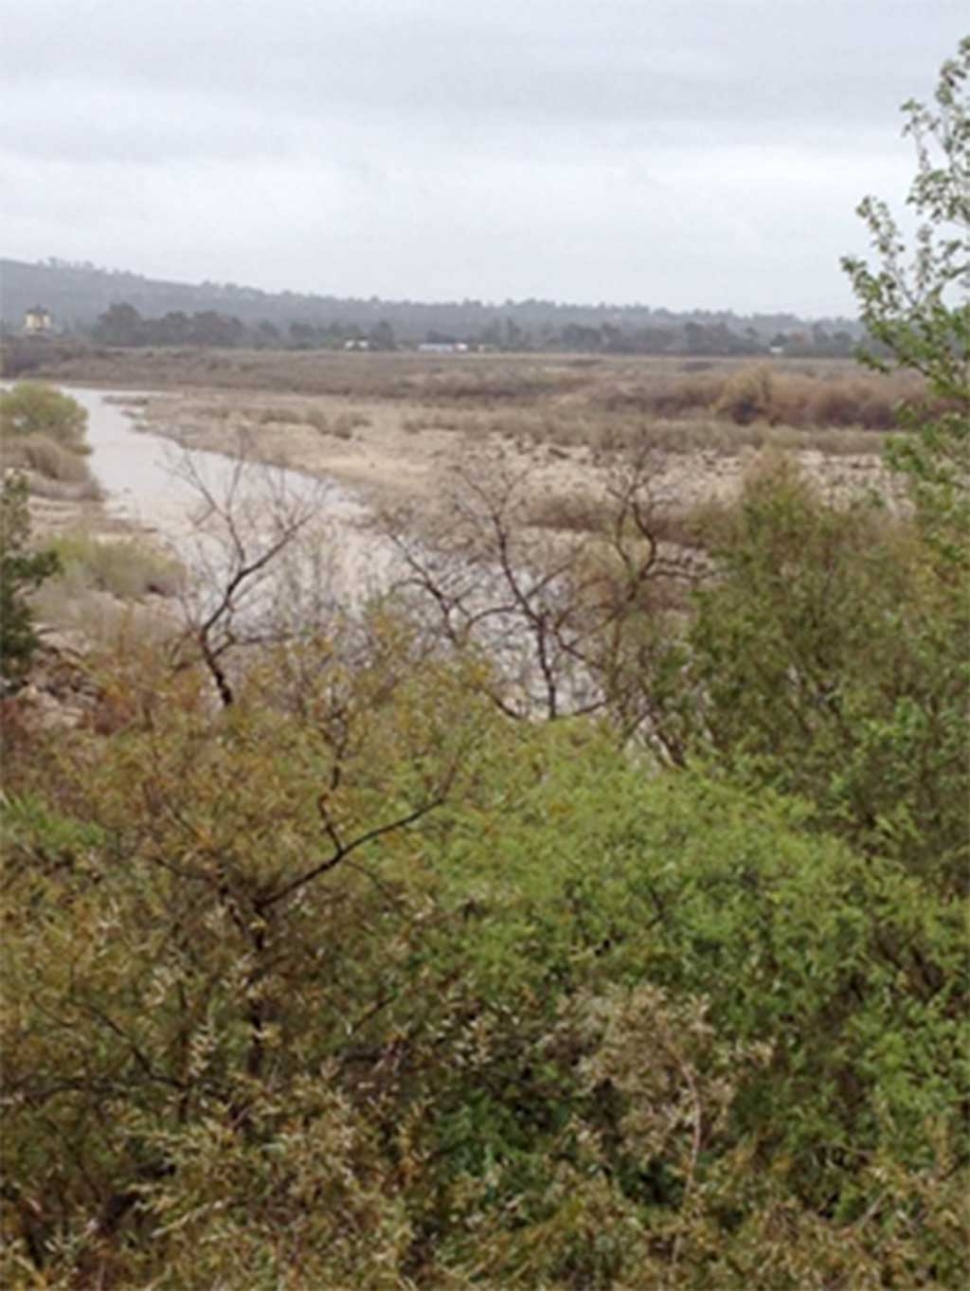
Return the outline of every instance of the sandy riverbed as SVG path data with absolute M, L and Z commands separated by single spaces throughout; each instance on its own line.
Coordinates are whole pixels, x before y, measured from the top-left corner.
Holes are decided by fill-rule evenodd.
M 527 476 L 536 497 L 599 496 L 615 457 L 595 444 L 540 442 L 516 432 L 514 419 L 497 431 L 484 418 L 425 409 L 407 402 L 367 401 L 324 396 L 312 398 L 212 390 L 154 396 L 138 403 L 139 425 L 194 448 L 233 452 L 242 445 L 255 458 L 334 478 L 360 492 L 374 508 L 401 502 L 434 503 L 457 471 L 499 453 L 512 471 Z M 735 494 L 759 450 L 753 445 L 730 451 L 703 444 L 690 450 L 651 452 L 651 491 L 657 502 L 682 512 L 709 501 L 725 501 Z M 797 459 L 828 495 L 842 495 L 873 487 L 885 490 L 889 484 L 878 453 L 832 455 L 810 448 L 796 451 Z

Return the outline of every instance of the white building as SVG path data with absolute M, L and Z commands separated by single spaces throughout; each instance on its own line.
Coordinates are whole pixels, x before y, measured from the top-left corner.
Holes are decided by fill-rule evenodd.
M 53 318 L 49 310 L 38 305 L 28 309 L 25 314 L 23 329 L 26 336 L 40 336 L 53 334 Z

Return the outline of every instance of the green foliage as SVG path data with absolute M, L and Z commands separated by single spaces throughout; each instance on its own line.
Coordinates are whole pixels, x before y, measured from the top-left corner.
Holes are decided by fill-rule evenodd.
M 290 649 L 251 673 L 231 710 L 214 716 L 201 677 L 112 665 L 105 679 L 117 725 L 110 738 L 81 731 L 38 749 L 15 769 L 19 788 L 8 800 L 2 1057 L 9 1118 L 3 1145 L 11 1258 L 49 1277 L 178 1288 L 485 1286 L 556 1288 L 871 1285 L 897 1264 L 955 1287 L 961 1230 L 952 1213 L 961 1163 L 951 1115 L 961 1096 L 962 928 L 950 903 L 890 860 L 877 867 L 815 830 L 807 807 L 687 774 L 653 778 L 586 721 L 521 727 L 473 699 L 468 676 L 413 653 L 399 627 L 380 620 L 350 666 L 336 640 Z M 441 800 L 412 827 L 374 830 Z M 817 1258 L 828 1280 L 807 1281 Z M 371 836 L 349 853 L 333 844 Z
M 778 1135 L 801 1187 L 810 1190 L 814 1173 L 839 1175 L 845 1164 L 831 1165 L 851 1141 L 860 1153 L 869 1134 L 878 1142 L 882 1115 L 893 1123 L 894 1147 L 920 1157 L 922 1118 L 948 1104 L 930 1091 L 930 1071 L 946 1072 L 955 1056 L 954 1008 L 960 992 L 961 924 L 946 898 L 934 899 L 921 882 L 890 863 L 875 867 L 830 841 L 805 834 L 808 812 L 781 801 L 682 776 L 650 784 L 616 755 L 580 746 L 544 766 L 539 787 L 502 830 L 501 865 L 495 867 L 476 846 L 474 826 L 454 861 L 460 902 L 470 890 L 481 914 L 469 918 L 468 955 L 481 986 L 506 1000 L 519 979 L 540 999 L 650 980 L 678 995 L 708 1000 L 710 1020 L 723 1037 L 775 1046 L 769 1077 L 744 1106 Z M 918 1000 L 926 987 L 941 1016 L 939 1033 L 918 1038 L 925 1021 Z M 878 1036 L 885 1038 L 884 1059 L 877 1057 Z
M 28 594 L 58 570 L 58 561 L 51 550 L 32 551 L 29 544 L 30 530 L 26 485 L 22 478 L 7 475 L 0 490 L 0 681 L 7 687 L 14 685 L 23 678 L 38 643 Z
M 31 473 L 31 490 L 48 496 L 97 497 L 98 491 L 83 456 L 89 451 L 84 437 L 87 413 L 75 400 L 46 385 L 21 382 L 9 391 L 0 391 L 0 456 L 5 471 L 26 471 Z
M 50 386 L 31 382 L 21 382 L 9 391 L 0 392 L 0 424 L 4 434 L 16 437 L 43 435 L 53 440 L 61 446 L 74 452 L 84 451 L 84 434 L 87 418 L 85 410 L 73 399 Z
M 944 411 L 933 420 L 911 413 L 905 422 L 914 433 L 896 445 L 891 460 L 911 477 L 925 524 L 952 559 L 965 560 L 970 514 L 967 509 L 967 478 L 970 465 L 970 217 L 970 36 L 962 40 L 956 57 L 942 66 L 932 108 L 912 100 L 903 106 L 908 120 L 904 131 L 915 140 L 917 171 L 907 201 L 921 222 L 911 263 L 905 264 L 906 246 L 886 203 L 869 196 L 858 209 L 868 226 L 881 263 L 875 269 L 856 257 L 843 260 L 861 307 L 862 317 L 882 352 L 868 360 L 875 366 L 899 365 L 923 373 L 933 394 L 944 403 Z
M 898 856 L 944 887 L 961 887 L 966 871 L 968 764 L 966 741 L 968 602 L 949 565 L 915 528 L 864 502 L 841 508 L 824 504 L 793 468 L 781 462 L 751 478 L 721 552 L 721 579 L 698 598 L 697 617 L 690 631 L 690 661 L 681 676 L 680 709 L 686 707 L 692 747 L 716 755 L 722 766 L 750 780 L 809 798 L 818 808 L 820 822 L 869 852 Z

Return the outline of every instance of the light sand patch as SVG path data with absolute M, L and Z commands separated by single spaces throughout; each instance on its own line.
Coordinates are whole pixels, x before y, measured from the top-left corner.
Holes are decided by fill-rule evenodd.
M 360 491 L 374 508 L 404 502 L 432 502 L 446 489 L 456 470 L 500 453 L 513 471 L 527 477 L 537 497 L 602 496 L 620 448 L 604 449 L 600 443 L 562 443 L 536 437 L 534 424 L 524 417 L 518 422 L 513 409 L 499 421 L 460 409 L 431 408 L 411 402 L 372 401 L 333 396 L 314 397 L 202 390 L 154 397 L 142 408 L 139 425 L 192 447 L 232 453 L 243 443 L 254 458 L 335 479 Z M 684 427 L 684 447 L 675 452 L 662 446 L 675 431 L 661 426 L 649 455 L 656 503 L 682 511 L 710 502 L 727 502 L 736 494 L 745 473 L 760 450 L 757 444 L 727 444 L 713 427 L 710 446 L 704 446 L 705 426 Z M 873 488 L 890 495 L 892 482 L 877 453 L 829 454 L 810 447 L 791 449 L 826 495 L 839 498 Z

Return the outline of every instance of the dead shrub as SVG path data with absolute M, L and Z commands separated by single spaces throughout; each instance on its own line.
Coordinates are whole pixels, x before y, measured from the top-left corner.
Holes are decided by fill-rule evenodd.
M 608 509 L 604 501 L 582 494 L 551 494 L 536 499 L 527 506 L 523 519 L 528 526 L 572 533 L 598 533 L 604 529 L 608 518 Z
M 331 433 L 331 425 L 330 418 L 324 410 L 315 408 L 304 410 L 302 417 L 303 423 L 313 428 L 323 435 L 327 435 Z
M 3 461 L 5 467 L 20 468 L 37 473 L 51 480 L 72 484 L 85 484 L 91 480 L 89 469 L 83 455 L 64 446 L 48 436 L 38 434 L 21 437 L 10 436 L 4 446 Z
M 662 417 L 674 417 L 702 409 L 706 411 L 714 407 L 721 395 L 725 382 L 724 376 L 716 371 L 694 373 L 686 377 L 657 377 L 645 383 L 605 388 L 594 395 L 595 405 L 606 412 L 626 414 L 647 414 Z
M 745 426 L 759 420 L 771 420 L 774 408 L 774 382 L 770 370 L 764 366 L 741 369 L 728 379 L 715 406 L 718 415 L 726 416 L 739 425 Z
M 271 407 L 262 408 L 256 417 L 259 425 L 284 424 L 292 424 L 298 420 L 298 416 L 294 410 L 281 407 Z
M 70 482 L 53 479 L 34 471 L 25 469 L 24 474 L 27 481 L 30 494 L 36 497 L 56 501 L 99 501 L 103 495 L 97 481 L 90 477 L 80 482 Z
M 340 412 L 332 416 L 322 409 L 311 408 L 304 411 L 302 415 L 303 423 L 312 427 L 322 435 L 328 435 L 344 440 L 352 439 L 355 429 L 369 426 L 371 422 L 365 414 L 352 410 Z
M 345 440 L 353 439 L 355 429 L 365 428 L 371 425 L 370 419 L 365 415 L 356 411 L 346 411 L 338 414 L 332 421 L 330 433 L 336 437 Z

